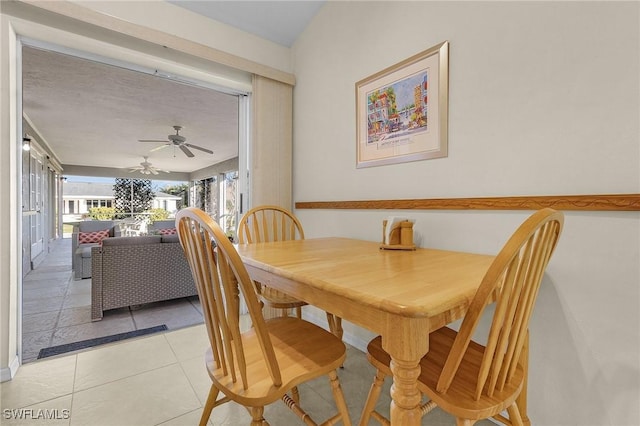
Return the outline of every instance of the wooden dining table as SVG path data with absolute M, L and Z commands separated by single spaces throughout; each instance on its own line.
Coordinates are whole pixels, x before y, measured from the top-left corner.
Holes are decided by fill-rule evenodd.
M 345 238 L 319 238 L 311 239 L 238 245 L 237 249 L 252 279 L 279 290 L 382 336 L 383 347 L 392 357 L 393 385 L 391 389 L 391 423 L 395 425 L 419 425 L 421 421 L 419 406 L 422 397 L 417 386 L 417 379 L 420 371 L 419 362 L 429 349 L 428 333 L 463 317 L 465 312 L 494 256 L 461 252 L 423 248 L 412 250 L 382 250 L 379 243 Z

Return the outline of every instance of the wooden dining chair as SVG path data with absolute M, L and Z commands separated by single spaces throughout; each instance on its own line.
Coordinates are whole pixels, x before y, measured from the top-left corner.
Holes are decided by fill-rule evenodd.
M 493 417 L 505 424 L 522 425 L 521 412 L 516 401 L 525 386 L 527 378 L 528 326 L 544 271 L 558 241 L 563 225 L 563 213 L 550 209 L 543 209 L 530 216 L 513 234 L 496 257 L 486 273 L 468 309 L 458 332 L 444 327 L 429 334 L 429 351 L 420 361 L 421 371 L 418 381 L 419 390 L 430 399 L 421 406 L 422 414 L 426 414 L 436 406 L 456 417 L 457 425 L 471 425 L 478 420 Z M 383 350 L 380 335 L 368 343 L 367 356 L 377 371 L 359 424 L 366 425 L 372 416 L 383 424 L 389 424 L 388 420 L 374 410 L 385 377 L 392 375 L 390 368 L 390 356 Z M 496 303 L 489 334 L 484 345 L 474 342 L 471 338 L 486 307 L 495 300 Z M 506 409 L 509 418 L 500 415 Z
M 201 210 L 192 207 L 180 210 L 175 217 L 180 241 L 191 269 L 201 303 L 210 345 L 205 354 L 205 362 L 212 383 L 200 422 L 204 426 L 216 406 L 232 401 L 247 407 L 252 419 L 251 425 L 269 425 L 263 417 L 264 407 L 279 399 L 307 424 L 314 424 L 300 406 L 296 396 L 287 394 L 297 385 L 324 375 L 328 376 L 338 412 L 323 424 L 331 425 L 341 420 L 344 425 L 351 425 L 345 399 L 335 371 L 345 360 L 346 350 L 342 340 L 320 327 L 296 317 L 281 317 L 265 320 L 250 277 L 239 255 L 218 224 Z M 240 296 L 246 301 L 252 325 L 248 331 L 241 332 L 239 324 L 239 310 Z
M 304 232 L 300 221 L 289 210 L 273 205 L 264 205 L 253 208 L 246 212 L 241 219 L 238 226 L 238 233 L 239 243 L 255 243 L 304 239 Z M 256 289 L 261 300 L 266 306 L 282 310 L 285 317 L 290 309 L 295 309 L 297 317 L 302 319 L 302 306 L 306 305 L 306 302 L 296 299 L 282 292 L 256 282 Z M 332 333 L 341 338 L 343 333 L 341 319 L 327 312 L 327 320 Z

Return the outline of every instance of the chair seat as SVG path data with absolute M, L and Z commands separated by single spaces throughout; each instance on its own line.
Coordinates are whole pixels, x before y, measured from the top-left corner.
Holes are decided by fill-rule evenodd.
M 284 309 L 300 307 L 307 305 L 307 303 L 303 301 L 294 298 L 280 291 L 267 286 L 261 285 L 259 296 L 262 301 L 267 305 L 276 308 L 280 309 Z
M 244 390 L 237 370 L 238 380 L 234 383 L 231 379 L 231 374 L 224 375 L 221 369 L 215 366 L 211 349 L 207 350 L 205 357 L 207 368 L 214 385 L 223 393 L 245 406 L 264 406 L 279 399 L 291 388 L 308 380 L 330 372 L 341 366 L 346 356 L 346 348 L 342 341 L 329 332 L 303 320 L 293 317 L 279 317 L 265 321 L 282 375 L 282 385 L 274 388 L 254 327 L 242 334 L 249 381 L 249 388 Z
M 522 366 L 518 365 L 511 384 L 505 386 L 503 390 L 496 390 L 492 396 L 488 397 L 484 392 L 477 402 L 474 397 L 476 380 L 484 352 L 484 347 L 471 341 L 461 363 L 465 367 L 458 372 L 446 394 L 442 394 L 436 391 L 437 383 L 456 336 L 457 332 L 446 326 L 429 334 L 430 344 L 430 350 L 420 362 L 421 370 L 418 383 L 419 389 L 444 410 L 457 416 L 469 419 L 480 419 L 494 416 L 506 409 L 515 401 L 523 385 L 524 373 Z M 367 348 L 369 361 L 388 376 L 392 375 L 389 365 L 391 360 L 388 354 L 382 347 L 382 341 L 380 335 L 371 341 Z

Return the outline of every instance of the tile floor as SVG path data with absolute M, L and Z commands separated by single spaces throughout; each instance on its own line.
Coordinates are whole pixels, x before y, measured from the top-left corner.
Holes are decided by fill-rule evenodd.
M 171 330 L 202 323 L 203 319 L 197 297 L 181 299 L 107 311 L 102 321 L 92 322 L 90 317 L 91 279 L 74 280 L 71 268 L 71 238 L 65 238 L 55 241 L 51 251 L 40 265 L 23 279 L 23 363 L 33 362 L 42 348 L 80 341 L 96 337 L 101 337 L 165 324 Z
M 102 425 L 125 426 L 152 425 L 193 425 L 198 423 L 210 384 L 202 355 L 208 344 L 204 325 L 198 324 L 171 331 L 119 342 L 69 354 L 26 363 L 18 371 L 13 380 L 0 384 L 1 425 Z M 31 311 L 25 313 L 31 328 L 27 334 L 42 333 L 40 339 L 44 344 L 104 333 L 111 334 L 119 327 L 135 327 L 138 321 L 135 316 L 144 310 L 126 310 L 111 315 L 100 323 L 82 322 L 87 315 L 84 311 L 87 279 L 79 282 L 69 281 L 66 289 L 43 285 L 47 279 L 44 274 L 37 279 L 32 276 L 27 282 L 47 296 L 24 301 Z M 348 345 L 347 359 L 339 374 L 353 424 L 357 423 L 373 377 L 374 371 L 361 351 Z M 322 421 L 335 411 L 327 379 L 320 378 L 300 386 L 302 405 L 317 420 Z M 249 424 L 250 418 L 245 409 L 230 403 L 214 409 L 209 425 L 226 425 Z M 265 418 L 273 425 L 303 424 L 280 401 L 265 408 Z M 423 424 L 453 425 L 455 420 L 437 408 L 423 419 Z M 54 260 L 48 260 L 51 275 L 63 281 L 65 274 L 70 278 L 69 269 L 60 258 L 58 266 Z M 171 320 L 181 308 L 153 306 L 148 317 L 161 317 L 157 311 L 172 311 L 163 321 L 178 325 L 180 318 Z M 390 381 L 387 380 L 377 408 L 381 413 L 388 415 Z M 38 310 L 36 300 L 51 299 L 50 310 Z M 485 426 L 494 423 L 482 420 L 478 425 Z M 101 327 L 88 324 L 117 324 Z M 188 301 L 195 310 L 198 302 Z M 144 328 L 154 321 L 149 319 Z M 37 270 L 32 275 L 41 275 Z

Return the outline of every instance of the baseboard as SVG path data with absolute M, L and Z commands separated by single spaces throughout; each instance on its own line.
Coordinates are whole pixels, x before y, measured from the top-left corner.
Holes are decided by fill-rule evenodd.
M 4 382 L 9 381 L 14 377 L 20 365 L 19 360 L 17 356 L 15 356 L 9 366 L 4 368 L 0 369 L 0 382 Z

